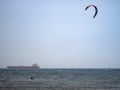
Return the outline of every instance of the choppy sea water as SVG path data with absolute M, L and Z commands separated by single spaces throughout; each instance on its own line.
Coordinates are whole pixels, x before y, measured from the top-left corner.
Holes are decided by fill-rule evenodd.
M 18 69 L 20 70 L 16 69 L 12 70 L 13 69 L 0 69 L 0 90 L 120 90 L 120 69 L 42 69 L 32 70 Z M 33 77 L 33 78 L 31 81 L 31 77 Z

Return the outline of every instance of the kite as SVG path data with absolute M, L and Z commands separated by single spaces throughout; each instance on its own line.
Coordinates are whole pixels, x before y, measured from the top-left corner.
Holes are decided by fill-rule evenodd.
M 91 7 L 94 7 L 95 9 L 95 13 L 93 17 L 94 18 L 95 18 L 98 12 L 98 10 L 96 6 L 94 5 L 89 5 L 84 9 L 86 10 Z

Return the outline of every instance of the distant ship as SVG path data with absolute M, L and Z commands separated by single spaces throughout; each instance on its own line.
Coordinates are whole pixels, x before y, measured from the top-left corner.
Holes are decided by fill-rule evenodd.
M 39 66 L 36 64 L 31 65 L 33 66 L 7 66 L 8 69 L 39 69 Z

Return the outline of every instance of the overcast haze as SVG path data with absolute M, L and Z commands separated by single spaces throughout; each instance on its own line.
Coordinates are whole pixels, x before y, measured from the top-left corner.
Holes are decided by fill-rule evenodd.
M 34 63 L 38 63 L 41 68 L 120 68 L 120 0 L 0 0 L 0 68 L 4 68 L 8 65 L 31 65 Z M 98 13 L 96 18 L 92 18 L 94 14 L 94 8 L 90 8 L 85 12 L 85 7 L 90 4 L 95 4 L 98 8 Z

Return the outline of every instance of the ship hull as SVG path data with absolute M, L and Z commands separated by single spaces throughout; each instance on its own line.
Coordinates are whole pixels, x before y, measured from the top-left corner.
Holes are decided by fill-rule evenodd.
M 7 66 L 8 69 L 39 69 L 39 67 L 26 66 Z

